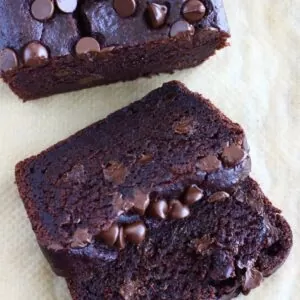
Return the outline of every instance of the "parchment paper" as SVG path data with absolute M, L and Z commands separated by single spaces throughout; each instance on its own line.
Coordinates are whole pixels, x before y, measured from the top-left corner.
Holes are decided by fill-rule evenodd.
M 247 132 L 250 145 L 253 164 L 252 176 L 260 182 L 265 192 L 276 206 L 280 207 L 292 227 L 294 235 L 294 247 L 285 265 L 275 274 L 249 295 L 247 299 L 300 299 L 300 198 L 300 142 L 300 66 L 300 0 L 294 0 L 224 0 L 232 33 L 232 46 L 220 52 L 202 66 L 173 74 L 123 83 L 62 95 L 24 104 L 17 99 L 1 81 L 0 84 L 0 236 L 1 240 L 0 253 L 0 300 L 66 300 L 70 299 L 64 280 L 53 275 L 39 249 L 14 183 L 14 166 L 20 160 L 37 153 L 91 123 L 143 96 L 149 91 L 172 79 L 181 80 L 191 89 L 202 93 L 208 97 L 230 117 L 241 124 Z

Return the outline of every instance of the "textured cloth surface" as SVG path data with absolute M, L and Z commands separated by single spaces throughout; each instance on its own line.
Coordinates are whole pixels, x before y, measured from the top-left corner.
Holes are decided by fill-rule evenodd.
M 245 128 L 250 146 L 253 164 L 253 176 L 261 185 L 266 194 L 276 206 L 283 210 L 283 214 L 291 225 L 294 235 L 294 247 L 285 265 L 259 288 L 250 293 L 247 299 L 262 299 L 266 300 L 287 299 L 298 299 L 300 286 L 300 261 L 297 255 L 300 251 L 300 144 L 299 140 L 300 124 L 300 4 L 298 0 L 277 1 L 265 0 L 224 0 L 232 32 L 231 47 L 221 51 L 202 66 L 168 75 L 139 80 L 127 83 L 121 83 L 53 97 L 34 102 L 22 103 L 0 82 L 0 233 L 1 240 L 0 257 L 0 299 L 11 300 L 69 300 L 70 296 L 63 279 L 55 277 L 39 250 L 14 182 L 14 166 L 18 161 L 36 153 L 95 121 L 143 96 L 149 91 L 172 79 L 182 80 L 192 91 L 202 92 L 204 96 L 209 98 L 232 119 L 238 122 Z

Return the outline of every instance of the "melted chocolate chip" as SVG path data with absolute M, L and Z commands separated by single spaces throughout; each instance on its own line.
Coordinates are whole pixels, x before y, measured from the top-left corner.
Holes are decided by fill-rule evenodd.
M 32 3 L 31 7 L 31 11 L 32 15 L 36 20 L 43 21 L 50 19 L 53 16 L 54 12 L 54 4 L 52 0 L 36 0 Z
M 200 21 L 204 16 L 206 11 L 206 9 L 204 5 L 201 1 L 195 0 L 190 0 L 184 3 L 182 12 L 184 17 L 187 21 L 191 23 Z
M 75 47 L 75 51 L 77 55 L 86 54 L 92 52 L 100 52 L 100 45 L 97 40 L 91 37 L 82 37 L 77 43 Z
M 0 76 L 2 71 L 3 72 L 16 68 L 17 66 L 18 68 L 18 59 L 16 54 L 12 49 L 6 48 L 0 51 Z
M 190 118 L 184 118 L 179 121 L 174 123 L 173 128 L 174 132 L 178 134 L 187 135 L 192 135 L 196 130 L 196 122 L 192 121 L 194 120 Z
M 178 200 L 172 200 L 169 204 L 169 211 L 168 216 L 172 219 L 181 219 L 187 217 L 190 213 L 189 207 L 184 205 Z
M 159 201 L 154 201 L 150 203 L 148 210 L 150 216 L 163 219 L 166 219 L 168 210 L 168 205 L 166 201 L 164 200 L 157 200 Z
M 145 215 L 144 214 L 150 202 L 149 193 L 146 193 L 139 189 L 137 189 L 134 191 L 134 195 L 133 202 L 134 206 L 133 207 L 136 212 L 141 215 Z
M 76 10 L 78 2 L 78 0 L 55 0 L 56 2 L 57 7 L 63 12 L 66 13 L 72 13 Z
M 72 239 L 71 240 L 71 245 L 70 243 L 71 248 L 82 248 L 86 246 L 91 243 L 92 239 L 92 235 L 89 233 L 87 228 L 77 228 L 73 235 Z
M 245 151 L 238 146 L 234 144 L 231 145 L 225 148 L 222 154 L 222 160 L 225 165 L 229 167 L 231 167 L 235 166 L 241 162 L 246 156 L 246 155 Z
M 194 184 L 190 186 L 187 191 L 184 198 L 184 203 L 187 205 L 191 205 L 203 198 L 204 193 L 202 189 L 201 189 L 196 185 Z
M 124 233 L 124 231 L 123 227 L 120 227 L 119 230 L 119 234 L 116 242 L 116 246 L 120 249 L 124 249 L 126 245 Z
M 170 37 L 174 37 L 178 35 L 178 34 L 187 33 L 191 34 L 192 35 L 194 34 L 195 30 L 194 26 L 183 20 L 181 20 L 176 22 L 171 26 L 170 33 Z
M 216 156 L 212 155 L 209 155 L 199 160 L 196 165 L 200 170 L 207 173 L 211 173 L 216 171 L 221 168 L 221 162 Z
M 243 292 L 247 292 L 246 293 L 255 288 L 259 286 L 263 280 L 263 276 L 261 272 L 254 268 L 250 269 L 247 269 L 246 273 L 245 274 L 244 279 L 242 283 Z
M 104 243 L 110 246 L 113 246 L 116 242 L 118 238 L 119 234 L 119 227 L 117 224 L 113 224 L 107 231 L 102 231 L 98 236 Z
M 146 227 L 142 221 L 127 225 L 124 226 L 124 235 L 126 239 L 127 240 L 132 243 L 136 244 L 140 244 L 145 239 L 146 233 Z
M 135 13 L 136 9 L 136 1 L 134 0 L 114 0 L 113 3 L 114 8 L 116 12 L 117 12 L 119 16 L 124 18 L 127 17 L 131 16 Z
M 41 62 L 49 58 L 49 53 L 45 46 L 44 46 L 40 43 L 36 41 L 30 43 L 24 48 L 23 53 L 23 60 L 26 65 L 33 66 L 39 65 Z
M 147 12 L 151 27 L 154 28 L 158 28 L 162 26 L 165 22 L 168 11 L 168 10 L 167 6 L 154 3 L 148 3 L 147 10 Z
M 211 195 L 207 200 L 209 203 L 219 202 L 222 202 L 229 198 L 230 196 L 227 192 L 223 191 L 218 191 L 220 192 L 217 192 Z
M 117 184 L 121 184 L 124 182 L 128 172 L 127 171 L 123 164 L 115 161 L 110 161 L 103 170 L 104 178 L 108 181 Z

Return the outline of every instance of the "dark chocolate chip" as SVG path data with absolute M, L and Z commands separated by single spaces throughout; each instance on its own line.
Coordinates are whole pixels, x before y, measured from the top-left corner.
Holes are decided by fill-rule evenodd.
M 191 23 L 200 21 L 204 16 L 206 11 L 206 9 L 204 5 L 201 1 L 195 0 L 190 0 L 184 3 L 182 12 L 184 17 L 187 21 Z
M 125 180 L 126 177 L 128 173 L 126 167 L 121 163 L 114 161 L 110 161 L 103 170 L 104 178 L 108 181 L 117 184 L 122 184 Z
M 246 153 L 245 152 L 241 147 L 234 144 L 224 148 L 222 155 L 222 159 L 224 164 L 229 167 L 231 167 L 235 166 L 242 161 L 246 157 Z
M 100 232 L 100 233 L 98 236 L 99 238 L 105 242 L 105 244 L 110 245 L 108 246 L 113 246 L 116 242 L 119 235 L 119 227 L 117 224 L 113 224 L 108 230 Z
M 92 239 L 92 235 L 89 233 L 87 228 L 77 228 L 73 235 L 71 242 L 71 248 L 82 248 L 86 246 L 91 243 Z
M 170 36 L 173 37 L 177 36 L 178 34 L 187 33 L 188 33 L 192 35 L 194 34 L 195 30 L 194 26 L 183 20 L 182 20 L 175 22 L 171 27 L 170 32 Z
M 146 233 L 146 227 L 143 222 L 140 221 L 135 223 L 127 225 L 124 226 L 124 235 L 126 239 L 127 240 L 132 243 L 136 244 L 140 244 L 145 239 Z
M 54 4 L 52 0 L 34 0 L 34 1 L 31 6 L 31 11 L 32 15 L 36 20 L 43 21 L 50 19 L 53 16 L 54 12 Z
M 55 0 L 56 2 L 57 7 L 63 12 L 66 13 L 72 13 L 76 10 L 78 2 L 78 0 Z
M 263 276 L 261 272 L 254 268 L 250 269 L 251 268 L 247 269 L 247 270 L 243 279 L 244 279 L 242 283 L 243 292 L 247 292 L 246 293 L 255 288 L 259 286 L 263 280 Z
M 97 40 L 91 37 L 82 37 L 77 43 L 75 47 L 75 50 L 77 55 L 86 54 L 90 52 L 100 52 L 101 48 L 100 49 L 100 45 Z
M 191 205 L 203 198 L 204 193 L 202 189 L 201 189 L 196 185 L 194 184 L 190 186 L 186 192 L 184 199 L 184 203 L 187 205 Z
M 3 72 L 16 68 L 17 66 L 18 68 L 18 59 L 16 54 L 12 49 L 6 48 L 0 51 L 0 76 L 2 71 Z
M 134 206 L 133 207 L 136 212 L 141 215 L 145 215 L 144 214 L 148 206 L 150 201 L 149 197 L 149 193 L 147 193 L 139 189 L 137 189 L 134 191 L 134 195 L 133 202 Z
M 162 26 L 165 22 L 168 11 L 168 10 L 167 6 L 154 3 L 148 3 L 147 10 L 148 15 L 150 22 L 151 27 L 154 28 L 158 28 Z
M 227 192 L 223 191 L 218 191 L 220 192 L 217 192 L 211 195 L 207 200 L 209 203 L 219 202 L 222 202 L 229 198 L 230 196 Z
M 166 219 L 168 210 L 168 205 L 166 201 L 164 200 L 159 200 L 157 201 L 152 201 L 149 206 L 148 211 L 150 216 L 163 219 Z
M 187 217 L 190 213 L 189 207 L 184 205 L 178 200 L 172 200 L 169 204 L 169 209 L 168 216 L 172 219 L 181 219 Z
M 46 47 L 40 43 L 36 41 L 32 41 L 34 42 L 31 42 L 24 48 L 23 53 L 23 59 L 25 64 L 31 66 L 35 66 L 41 63 L 43 59 L 44 60 L 47 60 L 49 57 L 49 53 Z
M 124 230 L 123 227 L 120 227 L 119 230 L 119 234 L 116 242 L 116 246 L 120 249 L 124 249 L 126 245 L 124 234 Z
M 136 1 L 134 0 L 114 0 L 113 3 L 114 8 L 120 17 L 124 17 L 122 18 L 128 17 L 134 14 L 136 10 Z
M 184 135 L 184 134 L 188 135 L 192 135 L 196 130 L 196 122 L 192 121 L 194 120 L 190 118 L 184 118 L 179 121 L 175 122 L 173 125 L 173 129 L 175 133 Z
M 216 156 L 212 155 L 209 155 L 199 160 L 196 165 L 200 170 L 207 173 L 211 173 L 221 168 L 221 162 Z

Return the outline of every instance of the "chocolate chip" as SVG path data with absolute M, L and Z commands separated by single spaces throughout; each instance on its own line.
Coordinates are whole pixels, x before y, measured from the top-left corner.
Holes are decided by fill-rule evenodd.
M 243 279 L 242 285 L 243 291 L 243 292 L 247 292 L 246 293 L 255 288 L 259 286 L 263 280 L 263 276 L 261 272 L 254 268 L 250 269 L 247 269 L 247 270 Z
M 23 59 L 25 64 L 30 66 L 34 66 L 38 65 L 43 61 L 41 60 L 45 60 L 49 58 L 49 53 L 46 47 L 44 46 L 40 43 L 36 41 L 32 41 L 34 42 L 31 42 L 24 48 L 23 53 Z
M 219 202 L 222 202 L 229 198 L 230 196 L 227 192 L 223 191 L 218 191 L 220 192 L 217 192 L 211 195 L 207 200 L 209 203 Z
M 183 20 L 182 20 L 174 23 L 171 27 L 170 32 L 170 36 L 173 37 L 178 36 L 176 35 L 184 33 L 188 33 L 192 35 L 193 35 L 195 31 L 194 26 Z
M 146 193 L 139 189 L 137 189 L 134 191 L 134 195 L 133 202 L 134 206 L 133 207 L 136 212 L 141 215 L 145 215 L 144 214 L 148 206 L 150 201 L 149 197 L 149 193 Z
M 136 1 L 134 0 L 114 0 L 113 3 L 114 8 L 120 17 L 128 17 L 134 14 L 136 10 Z
M 202 189 L 201 189 L 196 185 L 194 184 L 190 186 L 186 192 L 184 199 L 184 203 L 187 205 L 191 205 L 203 198 L 204 193 Z
M 120 249 L 124 249 L 126 245 L 124 233 L 124 231 L 123 227 L 120 227 L 119 230 L 119 234 L 116 242 L 116 246 Z
M 153 160 L 153 156 L 150 154 L 142 154 L 138 161 L 139 163 L 143 164 L 147 164 Z
M 179 121 L 175 122 L 173 125 L 173 129 L 175 133 L 184 135 L 192 135 L 196 130 L 196 122 L 192 121 L 194 120 L 190 118 L 184 118 Z
M 166 201 L 164 200 L 160 200 L 156 201 L 152 201 L 149 206 L 148 211 L 150 216 L 159 218 L 164 219 L 166 219 L 168 210 L 168 205 Z
M 40 21 L 44 21 L 49 19 L 53 16 L 54 12 L 54 4 L 52 0 L 36 0 L 32 3 L 31 7 L 31 11 L 32 15 L 36 20 Z
M 124 226 L 124 235 L 126 239 L 127 240 L 132 243 L 136 244 L 140 244 L 145 239 L 146 233 L 146 227 L 142 221 L 138 222 Z
M 222 159 L 224 164 L 229 167 L 231 167 L 235 166 L 242 161 L 246 157 L 246 153 L 245 152 L 241 147 L 234 144 L 224 148 L 222 155 Z
M 191 23 L 200 21 L 204 16 L 206 11 L 206 9 L 204 5 L 201 1 L 195 0 L 188 0 L 190 1 L 185 2 L 182 12 L 184 17 L 187 21 Z
M 200 170 L 207 173 L 211 173 L 221 168 L 221 162 L 216 156 L 212 155 L 209 155 L 199 160 L 196 165 Z
M 125 180 L 126 177 L 128 173 L 126 168 L 125 168 L 123 164 L 115 161 L 110 161 L 103 170 L 104 178 L 108 181 L 117 184 L 122 184 Z
M 97 40 L 91 37 L 82 37 L 77 43 L 75 47 L 75 51 L 77 55 L 86 54 L 92 52 L 100 52 L 100 45 Z
M 169 204 L 169 212 L 168 214 L 170 218 L 175 219 L 181 219 L 186 217 L 190 214 L 190 210 L 189 210 L 188 206 L 183 205 L 179 200 L 172 200 Z
M 82 248 L 86 246 L 91 243 L 92 239 L 92 235 L 89 233 L 87 228 L 77 228 L 73 235 L 71 242 L 71 248 Z
M 56 2 L 57 7 L 63 12 L 66 13 L 72 13 L 76 10 L 78 2 L 78 0 L 55 0 Z
M 102 231 L 98 236 L 99 238 L 105 242 L 105 244 L 110 245 L 108 246 L 113 246 L 116 242 L 119 235 L 119 227 L 117 224 L 113 224 L 107 231 Z
M 18 59 L 16 54 L 12 49 L 6 48 L 0 51 L 0 76 L 2 71 L 3 72 L 16 68 L 17 66 L 18 68 Z
M 149 18 L 151 27 L 153 28 L 157 28 L 162 26 L 165 22 L 168 11 L 168 10 L 167 6 L 154 3 L 148 3 L 147 9 L 147 13 Z

